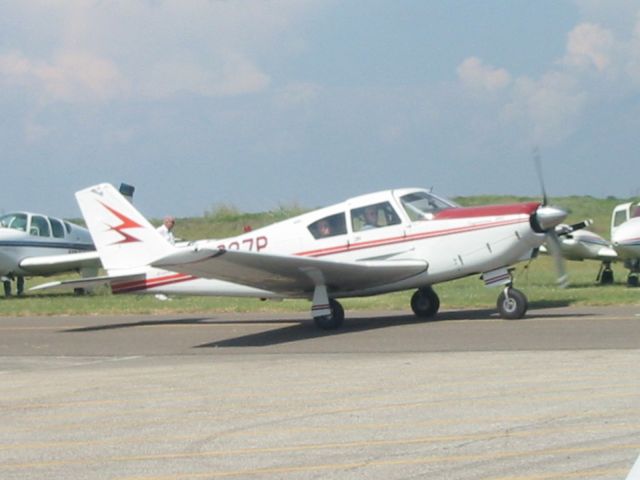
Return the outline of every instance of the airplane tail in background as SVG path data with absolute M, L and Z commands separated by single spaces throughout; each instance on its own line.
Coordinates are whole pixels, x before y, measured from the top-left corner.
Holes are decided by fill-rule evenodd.
M 130 269 L 149 265 L 154 260 L 171 252 L 174 247 L 166 241 L 146 219 L 112 185 L 105 183 L 87 188 L 76 193 L 76 198 L 97 250 L 100 256 L 103 267 L 108 271 L 123 269 Z

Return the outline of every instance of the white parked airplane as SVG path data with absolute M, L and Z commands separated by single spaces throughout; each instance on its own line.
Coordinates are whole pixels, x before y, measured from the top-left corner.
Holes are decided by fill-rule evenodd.
M 72 223 L 53 217 L 30 212 L 11 212 L 0 217 L 0 276 L 5 277 L 42 276 L 51 275 L 73 270 L 83 270 L 85 275 L 96 275 L 100 265 L 100 261 L 88 230 Z
M 31 212 L 22 211 L 9 213 L 0 216 L 0 276 L 6 279 L 17 278 L 28 276 L 48 276 L 70 271 L 79 271 L 83 277 L 95 276 L 101 266 L 100 258 L 95 248 L 89 231 L 85 228 L 70 222 L 54 217 Z M 131 202 L 135 188 L 123 182 L 120 186 L 120 192 Z M 11 291 L 9 286 L 4 292 Z
M 624 265 L 629 271 L 627 282 L 629 286 L 637 286 L 640 273 L 640 203 L 626 202 L 615 207 L 611 216 L 610 242 L 593 232 L 579 229 L 589 225 L 591 221 L 569 226 L 560 224 L 556 228 L 556 233 L 560 241 L 560 249 L 562 256 L 568 260 L 580 261 L 585 260 L 596 260 L 602 262 L 596 280 L 602 284 L 612 284 L 614 279 L 611 264 L 615 261 L 622 261 Z
M 623 261 L 625 266 L 629 271 L 627 282 L 629 286 L 637 286 L 640 272 L 640 203 L 628 202 L 615 207 L 612 213 L 611 222 L 611 242 L 618 256 L 618 259 Z
M 586 220 L 572 225 L 562 224 L 556 226 L 555 231 L 559 240 L 558 244 L 560 253 L 566 260 L 576 261 L 593 260 L 602 262 L 601 267 L 595 280 L 603 284 L 609 284 L 613 282 L 613 272 L 611 268 L 611 262 L 617 260 L 617 253 L 609 242 L 599 235 L 587 229 L 593 222 L 592 220 Z M 543 245 L 539 251 L 546 253 L 548 249 Z
M 183 246 L 174 246 L 165 241 L 146 219 L 109 184 L 99 184 L 75 194 L 108 275 L 92 279 L 50 283 L 36 288 L 64 286 L 83 287 L 93 283 L 109 282 L 114 293 L 144 292 L 170 294 L 237 296 L 268 298 L 306 298 L 312 301 L 311 314 L 317 325 L 325 329 L 339 328 L 345 314 L 337 298 L 373 295 L 416 288 L 410 304 L 416 316 L 427 318 L 436 315 L 440 302 L 431 285 L 471 275 L 480 275 L 486 284 L 503 286 L 496 306 L 504 318 L 521 318 L 529 306 L 524 294 L 512 287 L 511 265 L 529 259 L 567 214 L 562 210 L 535 202 L 463 208 L 422 189 L 396 189 L 361 196 L 231 238 L 196 241 Z

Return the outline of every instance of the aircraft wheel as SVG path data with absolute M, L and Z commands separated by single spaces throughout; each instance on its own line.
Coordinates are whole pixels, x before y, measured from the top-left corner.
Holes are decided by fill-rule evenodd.
M 314 317 L 314 321 L 316 326 L 324 330 L 334 330 L 339 328 L 343 324 L 344 318 L 344 310 L 341 304 L 337 301 L 333 299 L 329 299 L 329 303 L 331 311 L 331 314 L 317 317 Z
M 430 318 L 435 316 L 439 309 L 440 304 L 439 297 L 431 287 L 425 287 L 416 291 L 411 298 L 411 307 L 415 315 L 421 318 Z
M 613 269 L 605 269 L 604 271 L 603 269 L 600 279 L 600 283 L 603 285 L 608 285 L 613 283 L 614 281 Z
M 499 296 L 497 302 L 497 308 L 501 317 L 507 319 L 518 319 L 524 316 L 528 307 L 528 302 L 526 296 L 520 291 L 514 288 L 508 288 L 506 295 L 504 290 Z
M 627 279 L 627 283 L 629 287 L 637 287 L 639 282 L 638 275 L 634 274 L 630 274 Z

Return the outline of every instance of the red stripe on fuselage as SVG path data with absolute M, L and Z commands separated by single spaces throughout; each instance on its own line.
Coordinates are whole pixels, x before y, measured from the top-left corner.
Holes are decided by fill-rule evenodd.
M 390 237 L 368 241 L 349 244 L 344 244 L 337 246 L 314 250 L 305 251 L 297 253 L 294 255 L 303 256 L 317 257 L 357 250 L 418 240 L 434 237 L 450 235 L 460 233 L 467 233 L 473 231 L 510 225 L 521 223 L 528 222 L 528 219 L 517 218 L 519 219 L 504 220 L 496 222 L 489 222 L 481 224 L 433 231 L 400 236 Z
M 438 220 L 445 219 L 457 219 L 481 217 L 501 216 L 510 215 L 522 214 L 531 215 L 541 204 L 537 202 L 522 203 L 499 205 L 494 205 L 470 207 L 461 207 L 442 210 L 434 215 L 434 219 Z

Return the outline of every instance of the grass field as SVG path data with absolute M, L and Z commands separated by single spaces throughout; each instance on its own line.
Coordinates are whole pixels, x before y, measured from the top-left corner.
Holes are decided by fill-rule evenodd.
M 273 312 L 302 312 L 307 315 L 311 304 L 303 300 L 286 300 L 281 302 L 207 297 L 174 297 L 167 301 L 160 301 L 149 295 L 111 295 L 106 289 L 89 295 L 27 293 L 23 298 L 0 298 L 0 315 L 79 315 L 161 313 L 238 312 L 266 311 Z M 532 307 L 564 305 L 603 305 L 640 304 L 640 290 L 626 287 L 626 270 L 620 265 L 614 265 L 616 284 L 608 286 L 595 285 L 595 279 L 599 266 L 598 262 L 566 262 L 571 279 L 569 288 L 562 289 L 556 286 L 554 265 L 550 258 L 542 256 L 529 264 L 517 264 L 515 286 L 525 292 Z M 219 238 L 240 233 L 246 224 L 256 228 L 300 213 L 304 210 L 297 206 L 282 207 L 276 211 L 257 214 L 244 214 L 227 205 L 218 205 L 202 217 L 177 219 L 176 236 L 190 240 L 201 238 Z M 435 286 L 443 309 L 460 308 L 494 308 L 500 289 L 486 287 L 476 276 Z M 595 221 L 593 230 L 608 238 L 609 216 L 614 206 L 628 200 L 611 198 L 597 199 L 590 197 L 565 197 L 554 199 L 551 203 L 565 208 L 571 213 L 567 222 L 575 222 L 592 217 Z M 342 300 L 346 310 L 382 309 L 410 312 L 409 301 L 413 291 L 408 291 L 366 298 Z M 459 203 L 466 205 L 536 200 L 536 198 L 508 196 L 492 197 L 483 196 L 456 198 Z M 27 288 L 51 280 L 36 277 L 27 280 Z

